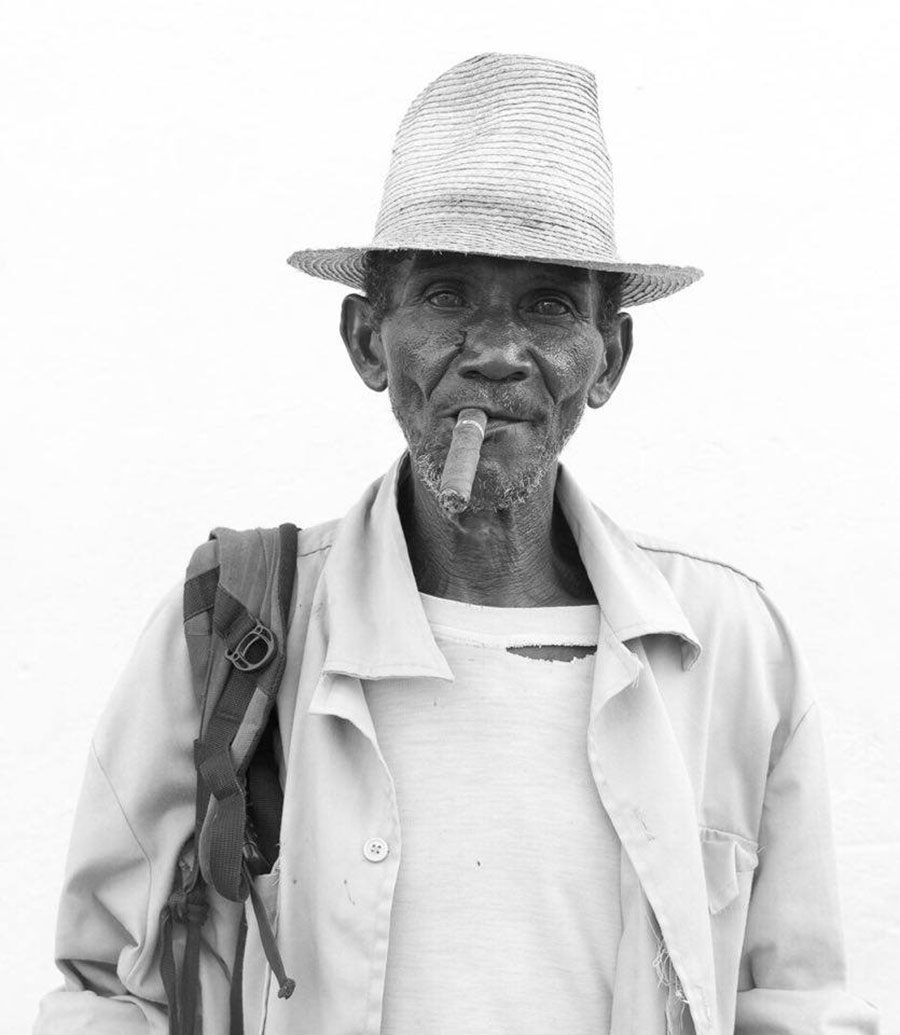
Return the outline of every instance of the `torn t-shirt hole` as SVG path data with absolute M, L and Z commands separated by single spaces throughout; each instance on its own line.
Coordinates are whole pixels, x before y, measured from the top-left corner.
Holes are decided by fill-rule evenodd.
M 569 662 L 582 659 L 596 652 L 596 645 L 546 645 L 510 646 L 506 648 L 507 652 L 533 660 L 550 661 L 560 661 Z

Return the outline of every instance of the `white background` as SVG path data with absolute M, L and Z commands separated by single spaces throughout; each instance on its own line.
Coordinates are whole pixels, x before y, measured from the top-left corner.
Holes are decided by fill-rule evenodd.
M 522 51 L 575 61 L 597 72 L 616 175 L 620 251 L 627 260 L 700 265 L 707 278 L 676 297 L 635 310 L 636 352 L 619 394 L 605 410 L 589 413 L 566 458 L 595 499 L 620 522 L 710 551 L 760 578 L 791 619 L 814 670 L 825 712 L 853 988 L 883 1007 L 885 1033 L 900 1031 L 900 864 L 897 531 L 898 262 L 897 20 L 894 3 L 738 2 L 504 3 L 266 3 L 95 0 L 78 4 L 34 1 L 6 14 L 0 32 L 3 420 L 3 694 L 2 745 L 3 1031 L 28 1031 L 39 995 L 58 982 L 52 963 L 54 914 L 73 809 L 92 727 L 146 617 L 212 525 L 309 524 L 342 513 L 402 448 L 386 403 L 356 381 L 336 333 L 341 288 L 305 278 L 284 264 L 293 248 L 366 243 L 372 231 L 393 133 L 413 94 L 451 64 L 484 50 Z

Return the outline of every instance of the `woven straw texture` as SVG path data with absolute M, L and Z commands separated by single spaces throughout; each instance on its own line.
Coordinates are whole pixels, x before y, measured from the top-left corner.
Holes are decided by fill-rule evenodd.
M 695 268 L 621 262 L 615 247 L 612 169 L 599 121 L 596 82 L 590 71 L 569 64 L 522 55 L 484 54 L 462 62 L 435 80 L 412 102 L 397 133 L 374 236 L 367 246 L 301 250 L 290 256 L 288 263 L 311 275 L 362 289 L 365 251 L 376 250 L 422 250 L 482 254 L 624 273 L 623 306 L 632 306 L 664 297 L 694 282 L 703 274 Z

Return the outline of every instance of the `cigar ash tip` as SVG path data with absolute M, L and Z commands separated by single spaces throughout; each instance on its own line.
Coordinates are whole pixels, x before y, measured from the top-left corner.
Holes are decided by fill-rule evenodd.
M 469 503 L 469 499 L 453 489 L 449 488 L 441 491 L 439 495 L 439 502 L 444 511 L 451 515 L 455 515 L 465 511 Z

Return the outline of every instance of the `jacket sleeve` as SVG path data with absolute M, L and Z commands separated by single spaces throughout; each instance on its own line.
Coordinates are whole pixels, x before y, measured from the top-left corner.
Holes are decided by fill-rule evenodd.
M 785 740 L 767 780 L 759 839 L 759 861 L 751 893 L 736 1013 L 736 1035 L 876 1035 L 879 1026 L 875 1007 L 846 991 L 846 971 L 836 865 L 819 707 L 807 704 Z M 788 641 L 796 680 L 805 685 L 804 668 L 783 625 L 782 631 Z M 809 701 L 803 691 L 799 699 Z
M 34 1035 L 165 1035 L 168 1029 L 166 1002 L 160 974 L 160 915 L 171 891 L 181 849 L 193 832 L 195 779 L 191 748 L 200 721 L 182 629 L 180 587 L 168 596 L 149 622 L 96 730 L 74 823 L 57 922 L 56 955 L 65 983 L 42 999 Z M 228 1030 L 227 1006 L 230 975 L 241 908 L 212 896 L 201 952 L 201 1004 L 204 1034 Z

